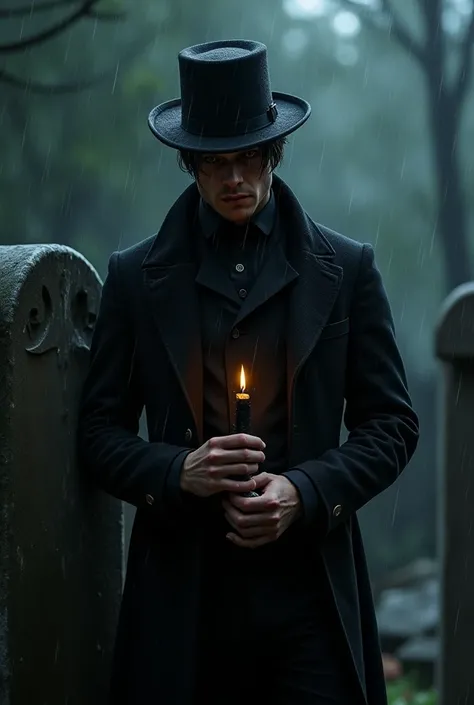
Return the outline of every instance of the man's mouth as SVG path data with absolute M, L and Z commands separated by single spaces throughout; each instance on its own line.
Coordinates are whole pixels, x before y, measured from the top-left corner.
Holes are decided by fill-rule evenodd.
M 230 195 L 224 196 L 223 195 L 222 200 L 226 202 L 233 202 L 246 199 L 251 198 L 251 196 L 247 194 L 236 194 L 234 195 Z

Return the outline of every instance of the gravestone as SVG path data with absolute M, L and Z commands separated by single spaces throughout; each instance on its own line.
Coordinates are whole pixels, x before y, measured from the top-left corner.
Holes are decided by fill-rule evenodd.
M 439 456 L 440 460 L 438 521 L 441 570 L 441 654 L 438 671 L 438 687 L 440 695 L 440 705 L 468 705 L 474 701 L 473 637 L 474 617 L 474 282 L 457 288 L 446 300 L 438 323 L 435 340 L 436 354 L 443 366 L 442 414 Z
M 75 432 L 78 402 L 102 286 L 96 272 L 82 256 L 68 247 L 49 245 L 0 246 L 0 704 L 5 705 L 103 705 L 106 700 L 112 650 L 123 580 L 123 524 L 121 504 L 90 487 L 75 465 Z

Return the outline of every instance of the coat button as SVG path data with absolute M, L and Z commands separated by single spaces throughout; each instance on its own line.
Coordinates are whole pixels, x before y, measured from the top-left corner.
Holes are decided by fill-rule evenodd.
M 232 332 L 231 334 L 233 339 L 238 339 L 240 335 L 240 333 L 239 329 L 235 328 Z
M 335 506 L 333 510 L 333 516 L 335 517 L 339 517 L 342 511 L 342 506 L 338 504 L 338 505 Z
M 150 505 L 153 505 L 155 500 L 154 501 L 154 497 L 150 494 L 146 494 L 145 498 L 147 503 Z
M 192 433 L 191 429 L 188 428 L 185 433 L 185 440 L 186 442 L 190 442 L 192 439 L 193 434 Z

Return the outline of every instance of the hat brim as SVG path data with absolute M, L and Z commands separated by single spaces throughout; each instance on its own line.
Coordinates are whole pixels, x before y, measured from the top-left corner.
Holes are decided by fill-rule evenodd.
M 276 92 L 272 94 L 278 113 L 274 122 L 258 130 L 239 135 L 224 137 L 212 137 L 193 134 L 183 129 L 181 125 L 181 99 L 170 100 L 157 106 L 149 113 L 148 124 L 155 137 L 168 146 L 178 149 L 209 153 L 229 152 L 247 149 L 281 138 L 293 132 L 306 122 L 311 113 L 311 105 L 302 99 L 285 93 Z

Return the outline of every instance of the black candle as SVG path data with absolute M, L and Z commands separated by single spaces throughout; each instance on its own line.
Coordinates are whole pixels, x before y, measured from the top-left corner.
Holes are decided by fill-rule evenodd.
M 240 393 L 236 393 L 235 433 L 251 433 L 251 413 L 250 394 L 246 393 L 246 382 L 244 369 L 242 364 L 240 376 Z
M 246 392 L 246 382 L 244 369 L 242 364 L 240 378 L 240 393 L 236 393 L 235 433 L 251 433 L 251 403 L 250 394 Z M 257 492 L 253 491 L 244 494 L 245 496 L 254 497 L 259 496 Z M 249 479 L 247 476 L 240 478 L 235 478 L 244 481 Z

